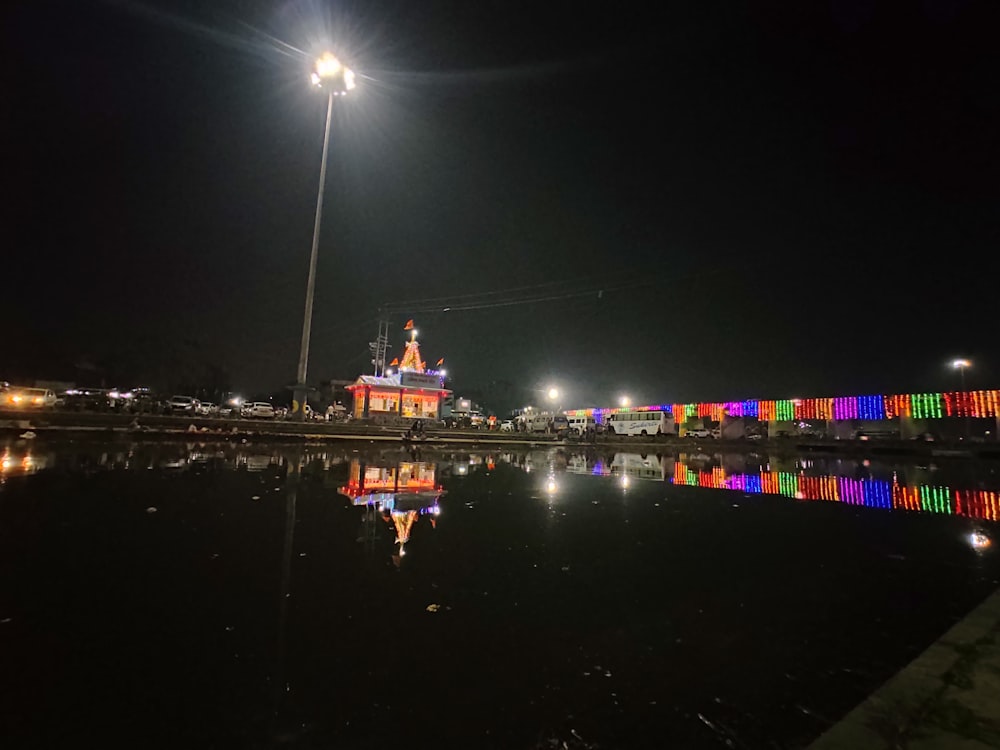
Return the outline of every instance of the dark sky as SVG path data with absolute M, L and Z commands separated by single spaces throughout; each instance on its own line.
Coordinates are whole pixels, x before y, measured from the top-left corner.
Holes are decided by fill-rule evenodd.
M 4 244 L 0 380 L 55 379 L 172 385 L 210 365 L 228 372 L 237 390 L 271 391 L 295 380 L 325 112 L 325 96 L 307 86 L 311 59 L 329 45 L 359 74 L 359 88 L 335 106 L 316 292 L 309 381 L 367 373 L 380 306 L 391 304 L 393 355 L 401 355 L 405 320 L 415 318 L 426 360 L 444 357 L 459 392 L 506 380 L 528 389 L 558 383 L 569 405 L 612 404 L 622 392 L 641 402 L 707 401 L 957 388 L 951 358 L 970 356 L 969 386 L 1000 386 L 997 277 L 1000 234 L 1000 81 L 996 41 L 1000 3 L 952 0 L 787 2 L 768 0 L 592 4 L 432 0 L 387 2 L 35 0 L 8 7 L 3 25 Z

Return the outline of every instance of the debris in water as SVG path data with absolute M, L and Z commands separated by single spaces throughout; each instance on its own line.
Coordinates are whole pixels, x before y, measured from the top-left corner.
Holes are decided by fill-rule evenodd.
M 251 499 L 255 501 L 260 500 L 260 496 L 258 495 L 256 495 L 251 497 Z
M 157 512 L 157 508 L 152 506 L 148 507 L 147 506 L 146 513 L 148 514 L 152 514 Z
M 426 611 L 431 612 L 436 612 L 440 609 L 440 605 L 438 604 L 431 604 L 426 607 Z
M 19 435 L 19 438 L 26 439 L 32 439 L 36 437 L 36 433 L 30 430 L 29 430 Z

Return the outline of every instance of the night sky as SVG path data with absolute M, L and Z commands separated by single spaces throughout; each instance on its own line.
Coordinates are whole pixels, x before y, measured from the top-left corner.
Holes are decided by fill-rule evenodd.
M 1000 3 L 952 0 L 781 2 L 774 0 L 594 4 L 432 0 L 386 2 L 35 0 L 8 7 L 2 25 L 4 230 L 0 380 L 65 379 L 83 384 L 176 386 L 212 372 L 245 393 L 278 390 L 295 380 L 327 100 L 307 83 L 312 60 L 328 46 L 358 73 L 358 89 L 335 104 L 319 260 L 309 380 L 346 379 L 371 371 L 368 343 L 376 336 L 379 308 L 390 306 L 393 356 L 401 356 L 406 319 L 414 318 L 427 362 L 444 357 L 457 393 L 530 392 L 552 383 L 565 390 L 565 406 L 610 405 L 626 392 L 639 404 L 957 389 L 953 357 L 971 357 L 968 387 L 1000 387 L 997 278 L 1000 234 L 1000 94 L 997 46 Z

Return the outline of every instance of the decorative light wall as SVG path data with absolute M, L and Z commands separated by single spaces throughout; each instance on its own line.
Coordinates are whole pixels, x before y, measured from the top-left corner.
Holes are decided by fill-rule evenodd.
M 980 390 L 980 391 L 848 396 L 815 398 L 774 400 L 748 400 L 728 402 L 679 403 L 621 408 L 598 408 L 567 411 L 570 416 L 593 416 L 600 421 L 607 415 L 624 411 L 667 411 L 672 413 L 675 421 L 680 425 L 695 417 L 706 418 L 719 422 L 725 417 L 755 417 L 764 421 L 818 420 L 845 420 L 849 419 L 880 420 L 907 417 L 918 419 L 930 419 L 948 417 L 995 418 L 1000 416 L 1000 390 Z

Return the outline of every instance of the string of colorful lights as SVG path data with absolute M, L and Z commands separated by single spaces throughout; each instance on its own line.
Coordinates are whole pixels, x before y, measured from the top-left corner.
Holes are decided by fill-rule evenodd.
M 764 421 L 783 421 L 816 419 L 831 420 L 857 419 L 880 420 L 904 417 L 919 419 L 950 417 L 993 418 L 1000 416 L 1000 390 L 978 390 L 884 395 L 868 395 L 795 399 L 689 403 L 571 410 L 567 415 L 594 417 L 598 422 L 608 415 L 622 412 L 663 411 L 670 412 L 677 423 L 682 423 L 693 417 L 706 417 L 719 422 L 725 417 L 754 417 Z

